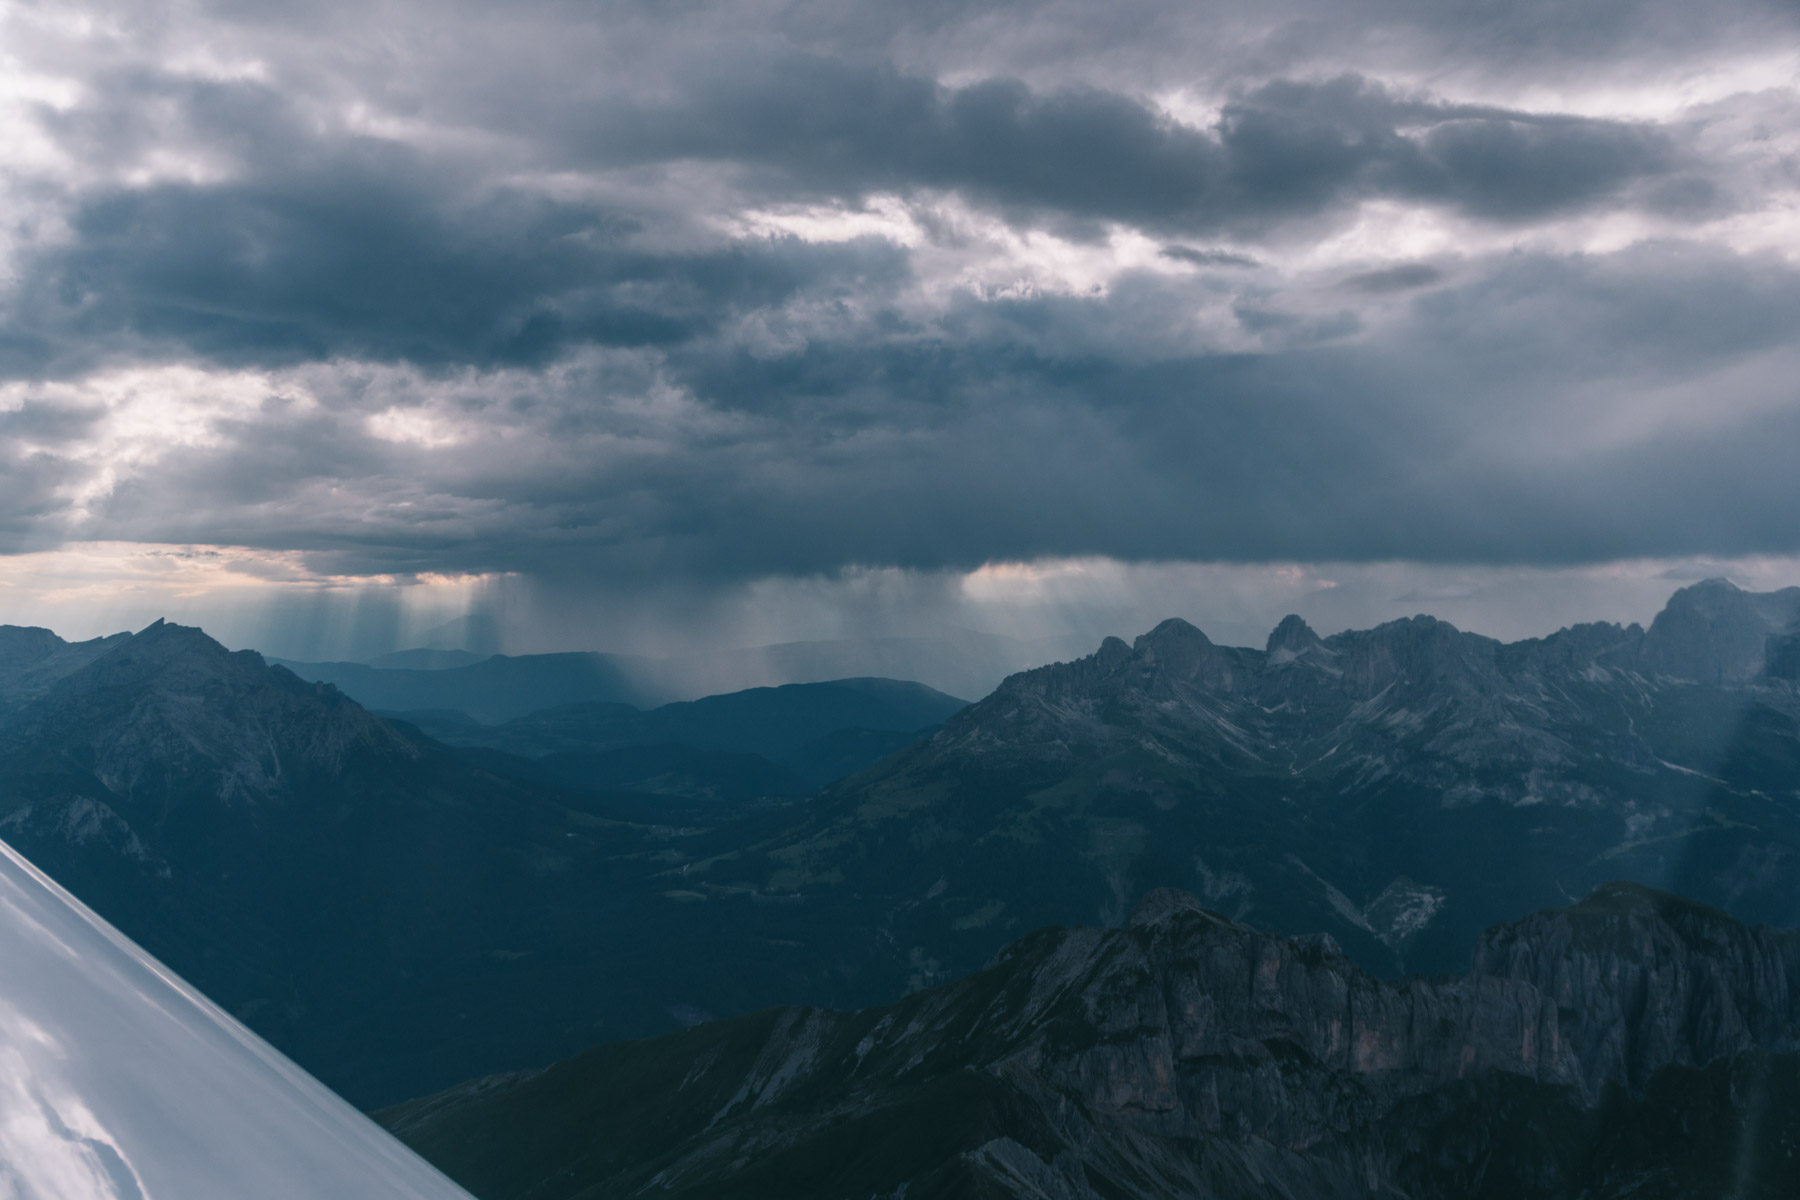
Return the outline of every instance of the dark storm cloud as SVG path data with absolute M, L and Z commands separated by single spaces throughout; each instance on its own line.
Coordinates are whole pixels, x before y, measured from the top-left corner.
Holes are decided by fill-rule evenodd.
M 943 435 L 860 466 L 856 493 L 816 506 L 803 467 L 786 481 L 794 508 L 765 527 L 803 528 L 793 552 L 883 561 L 979 561 L 986 555 L 1113 553 L 1151 558 L 1385 558 L 1575 561 L 1594 556 L 1691 553 L 1712 543 L 1792 550 L 1800 545 L 1800 501 L 1787 482 L 1797 416 L 1787 409 L 1711 421 L 1661 420 L 1630 402 L 1630 394 L 1689 380 L 1704 397 L 1708 375 L 1723 362 L 1777 355 L 1762 367 L 1764 385 L 1778 398 L 1787 392 L 1784 330 L 1800 319 L 1800 276 L 1781 263 L 1655 247 L 1572 265 L 1540 257 L 1511 262 L 1491 281 L 1424 302 L 1412 318 L 1372 343 L 1285 354 L 1131 361 L 1065 352 L 1064 328 L 1130 324 L 1136 304 L 1130 295 L 989 306 L 958 355 L 895 348 L 875 366 L 835 361 L 829 348 L 765 368 L 739 360 L 713 377 L 737 390 L 831 393 L 870 373 L 922 398 L 961 393 L 967 404 L 929 420 Z M 1581 451 L 1557 450 L 1558 417 L 1594 378 L 1612 381 L 1620 419 L 1641 421 L 1642 436 L 1616 444 L 1580 437 Z M 1458 305 L 1507 315 L 1491 326 L 1458 320 Z M 1544 359 L 1508 373 L 1493 368 L 1528 347 Z M 1152 306 L 1177 300 L 1150 283 Z
M 682 42 L 740 50 L 772 39 L 844 58 L 926 62 L 957 75 L 1081 76 L 1091 81 L 1156 89 L 1190 83 L 1197 77 L 1253 78 L 1285 73 L 1321 74 L 1349 60 L 1415 76 L 1475 70 L 1515 79 L 1563 78 L 1588 68 L 1653 67 L 1732 50 L 1781 44 L 1800 28 L 1800 15 L 1787 0 L 1722 0 L 1705 6 L 1674 0 L 1601 0 L 1577 5 L 1547 0 L 1483 0 L 1449 4 L 1434 0 L 1348 0 L 1328 5 L 1312 0 L 1212 0 L 1201 6 L 1159 0 L 921 0 L 903 5 L 876 0 L 813 0 L 663 4 L 645 0 L 581 5 L 576 11 L 615 40 L 623 30 L 645 31 L 645 41 L 627 39 L 634 50 L 666 38 L 671 25 L 682 30 Z
M 1175 122 L 1140 96 L 1096 86 L 1035 86 L 1002 75 L 951 86 L 882 58 L 772 49 L 765 38 L 726 54 L 700 50 L 689 71 L 650 88 L 541 88 L 523 96 L 496 83 L 471 110 L 501 139 L 484 151 L 450 150 L 320 126 L 316 113 L 271 81 L 210 82 L 134 64 L 94 72 L 79 104 L 39 107 L 35 120 L 71 159 L 98 164 L 146 162 L 157 149 L 215 164 L 216 180 L 104 183 L 73 191 L 62 201 L 65 235 L 20 253 L 13 294 L 0 303 L 0 369 L 13 377 L 65 373 L 122 352 L 250 365 L 355 357 L 428 363 L 547 363 L 570 345 L 671 346 L 714 335 L 736 313 L 778 307 L 806 290 L 875 292 L 906 275 L 905 255 L 868 241 L 846 248 L 692 235 L 724 206 L 863 201 L 873 193 L 955 193 L 1016 223 L 1089 238 L 1118 223 L 1165 237 L 1227 233 L 1242 241 L 1339 220 L 1371 198 L 1437 206 L 1497 225 L 1527 224 L 1601 206 L 1700 210 L 1724 202 L 1695 172 L 1700 159 L 1675 131 L 1651 125 L 1441 103 L 1350 72 L 1322 80 L 1275 79 L 1237 90 L 1208 129 Z M 652 182 L 629 199 L 558 196 L 518 181 L 523 175 L 576 169 Z M 1253 255 L 1172 245 L 1167 255 L 1197 265 L 1250 266 Z M 698 193 L 653 177 L 698 163 L 725 174 Z M 674 243 L 645 229 L 690 226 Z M 1282 323 L 1251 303 L 1249 320 Z
M 1667 177 L 1687 165 L 1672 136 L 1650 125 L 1430 102 L 1400 95 L 1366 79 L 1348 75 L 1318 84 L 1277 79 L 1224 109 L 1220 141 L 1235 158 L 1240 190 L 1264 204 L 1323 207 L 1337 198 L 1383 195 L 1447 204 L 1471 216 L 1504 223 L 1535 220 L 1615 197 L 1631 183 Z
M 1383 166 L 1406 179 L 1405 188 L 1415 195 L 1445 200 L 1476 216 L 1498 220 L 1520 220 L 1563 211 L 1609 195 L 1629 181 L 1670 174 L 1680 161 L 1670 140 L 1658 130 L 1602 121 L 1567 119 L 1533 119 L 1512 114 L 1451 119 L 1436 125 L 1419 141 L 1419 155 Z
M 482 418 L 503 437 L 427 455 L 371 440 L 353 415 L 220 426 L 228 444 L 179 452 L 159 473 L 115 494 L 116 521 L 145 539 L 267 543 L 312 552 L 319 568 L 352 573 L 428 569 L 509 570 L 567 578 L 723 580 L 831 571 L 847 563 L 967 568 L 995 558 L 1101 554 L 1142 560 L 1383 560 L 1569 563 L 1611 557 L 1800 551 L 1800 498 L 1790 484 L 1800 416 L 1789 404 L 1702 419 L 1694 410 L 1723 367 L 1782 398 L 1796 364 L 1786 333 L 1800 317 L 1800 273 L 1777 262 L 1656 246 L 1570 264 L 1540 255 L 1511 259 L 1473 283 L 1436 290 L 1396 323 L 1359 342 L 1234 356 L 1104 352 L 1149 313 L 1182 303 L 1181 285 L 1145 276 L 1107 295 L 968 304 L 934 330 L 869 321 L 771 357 L 720 344 L 659 356 L 662 371 L 712 411 L 740 413 L 728 436 L 630 419 L 597 403 L 582 381 L 539 392 L 535 416 Z M 621 427 L 643 446 L 622 456 L 608 448 Z M 335 510 L 323 497 L 339 486 L 348 496 Z
M 215 141 L 241 140 L 255 148 L 247 177 L 214 184 L 174 183 L 107 189 L 83 198 L 67 217 L 72 236 L 24 258 L 24 281 L 6 309 L 17 374 L 58 373 L 127 348 L 153 358 L 194 353 L 227 364 L 264 365 L 350 356 L 433 364 L 544 362 L 569 343 L 657 346 L 708 333 L 732 312 L 779 304 L 824 277 L 838 286 L 863 286 L 904 272 L 903 258 L 884 245 L 814 246 L 789 238 L 650 253 L 630 245 L 638 220 L 630 213 L 490 184 L 457 165 L 431 162 L 413 150 L 367 137 L 321 141 L 302 132 L 262 87 L 163 88 L 163 97 L 180 101 L 192 127 Z M 59 126 L 118 154 L 132 135 L 108 121 L 61 118 Z
M 695 253 L 646 254 L 615 242 L 612 213 L 505 194 L 468 207 L 447 210 L 428 189 L 399 186 L 391 173 L 365 174 L 361 163 L 319 178 L 284 180 L 281 186 L 164 187 L 112 194 L 83 205 L 72 221 L 78 241 L 40 258 L 18 308 L 37 344 L 76 358 L 128 333 L 150 354 L 193 353 L 224 363 L 265 365 L 346 356 L 427 364 L 544 362 L 570 342 L 610 345 L 666 345 L 712 331 L 731 312 L 781 303 L 824 276 L 843 286 L 905 270 L 893 248 L 872 243 L 818 248 L 794 239 L 748 242 Z
M 227 364 L 271 364 L 349 356 L 423 363 L 543 363 L 570 344 L 673 345 L 711 334 L 733 313 L 778 306 L 808 287 L 866 290 L 905 276 L 904 255 L 871 241 L 827 248 L 790 239 L 653 250 L 640 246 L 643 214 L 594 202 L 559 200 L 485 179 L 469 166 L 374 137 L 319 137 L 263 84 L 195 84 L 125 73 L 98 90 L 104 101 L 43 118 L 63 143 L 85 156 L 129 160 L 147 138 L 145 110 L 160 110 L 195 145 L 233 154 L 241 169 L 227 181 L 104 188 L 80 198 L 66 217 L 72 236 L 26 257 L 0 336 L 0 356 L 14 376 L 66 372 L 128 345 L 148 357 L 193 353 Z M 717 159 L 751 175 L 762 195 L 859 197 L 877 189 L 949 188 L 988 202 L 1017 222 L 1047 221 L 1079 235 L 1081 222 L 1122 222 L 1165 233 L 1231 229 L 1246 235 L 1384 194 L 1452 205 L 1487 220 L 1524 221 L 1599 202 L 1642 180 L 1671 175 L 1684 161 L 1667 134 L 1645 126 L 1450 107 L 1398 96 L 1361 78 L 1267 85 L 1228 106 L 1214 131 L 1177 125 L 1129 97 L 1089 89 L 1039 93 L 1008 79 L 951 89 L 895 72 L 800 56 L 726 75 L 659 109 L 620 108 L 575 129 L 602 163 Z M 1207 265 L 1249 265 L 1247 255 L 1173 247 L 1170 256 Z
M 1800 499 L 1787 483 L 1800 286 L 1790 263 L 1713 245 L 1720 214 L 1745 216 L 1736 237 L 1791 198 L 1783 101 L 1646 120 L 1527 110 L 1525 96 L 1634 88 L 1682 57 L 1674 38 L 1748 54 L 1787 18 L 1752 4 L 1720 16 L 1666 3 L 1424 5 L 1108 6 L 1047 2 L 967 5 L 650 5 L 391 8 L 374 36 L 362 7 L 232 6 L 194 18 L 124 11 L 86 43 L 81 86 L 29 113 L 57 163 L 11 193 L 0 323 L 0 381 L 61 380 L 71 392 L 0 394 L 0 496 L 11 533 L 229 544 L 302 551 L 331 572 L 503 571 L 623 580 L 827 573 L 849 564 L 968 567 L 996 558 L 1099 554 L 1141 559 L 1416 559 L 1505 562 L 1800 548 Z M 173 366 L 267 374 L 265 403 L 207 408 L 196 395 L 169 394 L 117 423 L 82 387 L 106 373 Z M 1580 233 L 1612 219 L 1660 234 L 1622 249 Z M 192 418 L 158 443 L 157 416 Z
M 943 187 L 986 201 L 1020 222 L 1052 220 L 1120 222 L 1163 233 L 1266 230 L 1286 220 L 1308 220 L 1364 199 L 1390 196 L 1445 205 L 1471 216 L 1504 223 L 1539 219 L 1614 198 L 1632 185 L 1671 176 L 1691 164 L 1668 132 L 1646 125 L 1408 100 L 1356 75 L 1319 83 L 1277 81 L 1230 102 L 1211 130 L 1177 123 L 1135 97 L 1091 88 L 1035 90 L 1015 79 L 991 79 L 954 89 L 888 69 L 808 56 L 790 56 L 770 62 L 744 62 L 709 77 L 671 102 L 590 113 L 567 133 L 600 162 L 696 159 L 733 163 L 764 175 L 759 186 L 771 192 L 854 198 L 871 192 Z

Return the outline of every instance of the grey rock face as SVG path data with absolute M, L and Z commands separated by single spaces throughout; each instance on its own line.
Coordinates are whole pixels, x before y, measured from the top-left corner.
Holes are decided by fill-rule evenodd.
M 969 1194 L 1011 1197 L 1331 1197 L 1465 1194 L 1419 1165 L 1433 1155 L 1493 1143 L 1506 1089 L 1526 1089 L 1545 1115 L 1641 1104 L 1658 1072 L 1794 1048 L 1800 1027 L 1800 934 L 1745 928 L 1716 911 L 1630 885 L 1612 886 L 1576 906 L 1491 930 L 1473 971 L 1460 977 L 1383 982 L 1359 970 L 1328 937 L 1281 939 L 1227 920 L 1173 888 L 1148 894 L 1123 929 L 1042 930 L 1005 949 L 985 972 L 886 1008 L 851 1014 L 794 1008 L 640 1045 L 632 1054 L 664 1065 L 668 1090 L 694 1096 L 694 1115 L 649 1154 L 659 1195 L 725 1195 L 747 1165 L 791 1155 L 868 1152 L 880 1139 L 871 1131 L 846 1145 L 839 1130 L 912 1119 L 915 1145 L 934 1144 L 929 1117 L 908 1116 L 907 1097 L 953 1081 L 988 1080 L 999 1090 L 984 1134 L 945 1163 L 925 1149 L 856 1180 L 863 1193 L 890 1195 L 971 1179 Z M 487 1195 L 634 1195 L 650 1172 L 596 1126 L 560 1120 L 539 1104 L 580 1108 L 587 1091 L 620 1085 L 598 1053 L 529 1079 L 477 1084 L 391 1115 L 395 1129 L 467 1183 L 489 1162 L 518 1161 L 509 1137 L 527 1137 L 538 1154 L 531 1190 L 490 1186 Z M 1529 1194 L 1574 1196 L 1583 1185 L 1537 1146 L 1548 1185 Z M 836 1193 L 791 1184 L 796 1200 Z
M 1669 1065 L 1696 1066 L 1754 1050 L 1793 1051 L 1800 1031 L 1800 937 L 1789 931 L 1748 928 L 1703 905 L 1624 883 L 1602 888 L 1571 909 L 1545 912 L 1488 932 L 1475 955 L 1474 977 L 1527 982 L 1562 1012 L 1562 1032 L 1586 1095 L 1596 1097 L 1608 1082 L 1638 1088 Z
M 0 819 L 0 839 L 27 844 L 54 843 L 85 850 L 98 846 L 109 851 L 125 862 L 151 868 L 156 875 L 166 879 L 171 874 L 167 864 L 152 852 L 116 811 L 104 803 L 87 796 L 59 795 L 22 805 Z
M 1222 1180 L 1260 1175 L 1277 1195 L 1399 1191 L 1395 1168 L 1423 1131 L 1387 1120 L 1404 1103 L 1459 1083 L 1505 1075 L 1568 1091 L 1578 1108 L 1596 1106 L 1611 1087 L 1637 1092 L 1669 1067 L 1696 1067 L 1754 1052 L 1792 1052 L 1800 1043 L 1800 934 L 1746 927 L 1713 910 L 1632 884 L 1605 887 L 1574 908 L 1542 913 L 1490 931 L 1468 976 L 1385 983 L 1360 972 L 1328 939 L 1280 939 L 1246 929 L 1166 892 L 1149 897 L 1122 933 L 1072 931 L 1013 952 L 1029 963 L 1030 985 L 986 1017 L 1015 1033 L 986 1066 L 1029 1088 L 1047 1111 L 1069 1113 L 1072 1144 L 1106 1148 L 1111 1178 L 1161 1177 L 1165 1195 L 1231 1193 Z M 1212 1151 L 1178 1167 L 1170 1146 L 1195 1144 Z M 1092 1043 L 1070 1048 L 1067 1022 L 1086 1028 Z

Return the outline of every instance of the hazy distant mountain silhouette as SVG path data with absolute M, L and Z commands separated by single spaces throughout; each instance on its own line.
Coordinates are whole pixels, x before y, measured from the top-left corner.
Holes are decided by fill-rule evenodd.
M 491 726 L 477 724 L 456 712 L 434 711 L 393 714 L 449 745 L 491 750 L 534 760 L 558 781 L 582 787 L 628 787 L 685 794 L 715 793 L 745 800 L 762 793 L 799 797 L 923 738 L 967 703 L 918 683 L 886 679 L 847 679 L 746 690 L 642 710 L 624 704 L 596 702 L 549 708 Z
M 754 688 L 871 677 L 917 681 L 949 695 L 973 697 L 988 694 L 1005 676 L 1054 658 L 1062 642 L 1029 642 L 982 634 L 962 633 L 940 637 L 857 639 L 792 643 L 662 659 L 610 653 L 576 652 L 493 657 L 460 665 L 441 659 L 441 651 L 402 651 L 367 663 L 277 661 L 306 679 L 333 683 L 367 707 L 390 711 L 455 709 L 486 723 L 497 723 L 557 705 L 588 702 L 624 703 L 643 708 Z

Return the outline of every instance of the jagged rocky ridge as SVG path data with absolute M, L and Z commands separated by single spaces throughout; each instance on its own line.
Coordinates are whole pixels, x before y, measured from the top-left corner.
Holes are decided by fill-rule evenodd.
M 1260 650 L 1217 646 L 1187 622 L 1171 619 L 1129 644 L 1110 638 L 1091 657 L 1017 674 L 927 742 L 831 789 L 779 837 L 682 864 L 686 888 L 855 906 L 893 949 L 889 978 L 918 987 L 976 968 L 1004 938 L 1041 924 L 1123 920 L 1130 897 L 1159 884 L 1188 888 L 1228 915 L 1279 931 L 1329 930 L 1360 963 L 1379 972 L 1455 969 L 1483 928 L 1514 913 L 1563 903 L 1619 876 L 1691 894 L 1750 919 L 1800 924 L 1800 687 L 1783 673 L 1800 614 L 1800 588 L 1760 595 L 1712 580 L 1677 592 L 1649 629 L 1595 623 L 1508 645 L 1424 616 L 1322 638 L 1290 616 Z
M 1218 646 L 1185 620 L 1167 620 L 1130 646 L 1112 637 L 1090 658 L 1017 674 L 933 743 L 923 762 L 994 756 L 1073 762 L 1129 743 L 1178 765 L 1206 762 L 1230 769 L 1271 770 L 1365 785 L 1396 775 L 1443 790 L 1446 802 L 1588 802 L 1597 798 L 1557 772 L 1587 757 L 1603 757 L 1644 774 L 1665 766 L 1649 733 L 1635 729 L 1634 712 L 1653 708 L 1656 693 L 1700 685 L 1736 689 L 1777 704 L 1793 699 L 1779 671 L 1785 660 L 1781 630 L 1800 627 L 1800 587 L 1766 595 L 1746 593 L 1721 579 L 1679 591 L 1649 629 L 1592 623 L 1510 645 L 1423 616 L 1321 639 L 1298 617 L 1289 616 L 1271 633 L 1264 651 Z
M 600 1047 L 546 1071 L 484 1080 L 379 1115 L 389 1127 L 484 1200 L 584 1200 L 652 1194 L 675 1198 L 976 1196 L 1066 1200 L 1269 1197 L 1574 1197 L 1783 1196 L 1800 1186 L 1800 1093 L 1793 1070 L 1800 1045 L 1800 933 L 1745 927 L 1713 909 L 1632 885 L 1611 884 L 1575 906 L 1488 930 L 1467 974 L 1386 982 L 1364 973 L 1325 935 L 1285 940 L 1231 921 L 1174 889 L 1151 893 L 1123 929 L 1043 929 L 1004 949 L 984 972 L 883 1008 L 853 1013 L 784 1008 L 638 1043 Z M 1658 1126 L 1684 1128 L 1683 1138 L 1656 1139 Z

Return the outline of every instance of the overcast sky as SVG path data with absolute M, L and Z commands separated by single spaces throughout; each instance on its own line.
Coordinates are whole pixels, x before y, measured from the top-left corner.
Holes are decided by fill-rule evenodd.
M 90 633 L 170 610 L 292 653 L 302 612 L 317 654 L 385 649 L 430 622 L 485 607 L 511 621 L 510 646 L 651 648 L 969 625 L 1079 634 L 1172 613 L 1254 631 L 1292 608 L 1351 624 L 1424 609 L 1511 637 L 1586 616 L 1643 617 L 1681 580 L 1717 570 L 1766 586 L 1800 579 L 1800 9 L 1787 0 L 1243 2 L 345 3 L 0 3 L 0 617 Z

